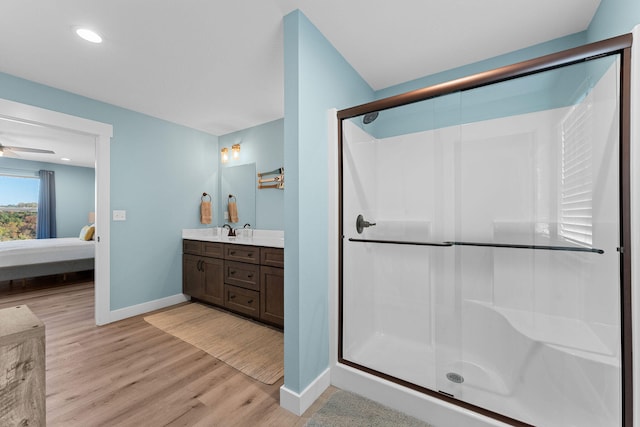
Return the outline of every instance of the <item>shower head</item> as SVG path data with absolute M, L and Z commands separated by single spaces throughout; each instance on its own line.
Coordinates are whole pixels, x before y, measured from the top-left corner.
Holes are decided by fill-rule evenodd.
M 369 124 L 373 122 L 377 118 L 379 113 L 376 111 L 373 112 L 365 114 L 362 120 L 363 124 Z

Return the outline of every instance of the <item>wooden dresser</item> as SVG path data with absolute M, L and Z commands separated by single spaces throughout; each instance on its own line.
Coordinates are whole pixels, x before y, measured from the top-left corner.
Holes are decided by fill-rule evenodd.
M 26 305 L 22 305 L 0 310 L 0 426 L 46 426 L 45 388 L 45 326 L 31 311 Z

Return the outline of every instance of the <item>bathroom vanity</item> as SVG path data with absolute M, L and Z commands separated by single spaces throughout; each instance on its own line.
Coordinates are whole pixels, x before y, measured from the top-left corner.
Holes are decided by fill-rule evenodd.
M 215 305 L 277 327 L 284 328 L 284 239 L 281 231 L 255 230 L 252 238 L 246 238 L 222 236 L 219 229 L 183 230 L 183 292 L 194 299 Z

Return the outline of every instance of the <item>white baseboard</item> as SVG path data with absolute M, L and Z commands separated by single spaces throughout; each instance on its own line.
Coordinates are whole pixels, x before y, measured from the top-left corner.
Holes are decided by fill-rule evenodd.
M 110 311 L 109 316 L 109 322 L 114 322 L 138 315 L 147 313 L 156 310 L 188 301 L 189 297 L 186 295 L 181 293 L 175 295 L 139 304 L 115 310 Z
M 299 416 L 301 416 L 330 385 L 331 380 L 329 367 L 324 371 L 308 386 L 299 394 L 288 389 L 283 385 L 280 389 L 280 406 L 289 411 Z

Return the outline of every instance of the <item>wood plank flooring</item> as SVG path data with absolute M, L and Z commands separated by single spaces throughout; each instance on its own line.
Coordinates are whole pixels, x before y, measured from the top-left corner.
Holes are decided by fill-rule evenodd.
M 46 398 L 48 426 L 286 426 L 301 427 L 336 389 L 331 386 L 301 418 L 279 407 L 279 390 L 283 379 L 270 386 L 256 381 L 200 350 L 150 325 L 139 316 L 100 327 L 94 325 L 94 289 L 91 282 L 0 295 L 0 309 L 25 303 L 45 323 L 46 345 Z

